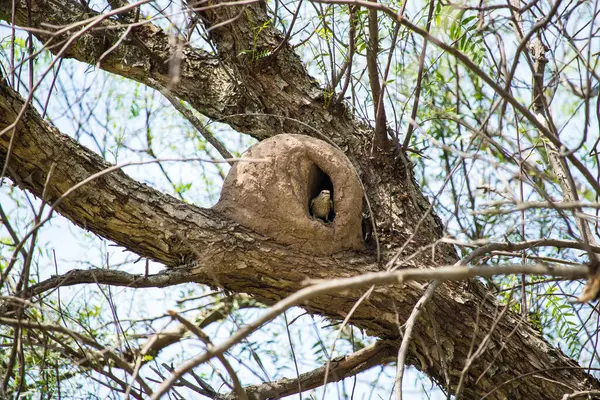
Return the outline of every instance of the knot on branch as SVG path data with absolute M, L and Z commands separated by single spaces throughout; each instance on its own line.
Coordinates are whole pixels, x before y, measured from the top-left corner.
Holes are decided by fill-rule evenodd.
M 240 161 L 233 166 L 225 180 L 219 201 L 214 208 L 231 219 L 252 230 L 304 252 L 325 255 L 345 250 L 359 250 L 363 245 L 361 222 L 362 218 L 362 189 L 352 165 L 344 154 L 324 141 L 303 135 L 280 134 L 254 145 L 244 154 L 243 158 L 262 159 L 267 161 Z M 329 192 L 334 207 L 327 213 L 318 213 L 312 200 L 323 195 L 324 190 Z

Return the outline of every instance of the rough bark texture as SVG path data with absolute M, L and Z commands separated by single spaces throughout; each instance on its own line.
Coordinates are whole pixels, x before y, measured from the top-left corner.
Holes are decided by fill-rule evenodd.
M 143 256 L 174 266 L 193 258 L 198 264 L 189 268 L 189 280 L 251 294 L 269 304 L 299 289 L 306 278 L 323 279 L 352 276 L 378 270 L 373 254 L 340 253 L 330 257 L 320 257 L 288 248 L 225 219 L 215 211 L 188 205 L 134 181 L 121 172 L 112 172 L 78 189 L 63 201 L 58 210 L 76 224 L 114 241 Z M 489 332 L 493 332 L 486 350 L 469 368 L 464 394 L 469 398 L 477 398 L 519 374 L 555 367 L 573 367 L 577 364 L 546 343 L 537 332 L 509 311 L 493 327 L 501 311 L 492 298 L 487 298 L 481 286 L 473 282 L 469 286 L 458 283 L 448 283 L 441 288 L 427 309 L 429 317 L 418 323 L 409 361 L 445 386 L 447 376 L 454 387 L 466 360 L 472 340 L 478 345 Z M 30 108 L 18 125 L 9 167 L 9 176 L 22 187 L 40 197 L 50 168 L 55 166 L 47 188 L 46 201 L 51 202 L 75 184 L 108 166 L 100 157 L 58 132 Z M 351 322 L 370 334 L 384 338 L 396 338 L 398 334 L 397 319 L 404 321 L 423 291 L 421 285 L 413 282 L 400 286 L 378 288 L 355 312 Z M 577 368 L 538 373 L 551 380 L 531 376 L 512 385 L 501 386 L 489 398 L 555 398 L 569 391 L 563 384 L 576 389 L 600 386 L 598 382 Z M 363 292 L 351 291 L 343 294 L 319 297 L 304 305 L 309 310 L 334 319 L 344 318 Z M 22 99 L 3 84 L 0 88 L 0 128 L 4 128 L 15 119 L 23 103 Z M 4 163 L 12 134 L 6 134 L 0 140 L 0 162 Z M 413 266 L 424 267 L 432 263 L 429 253 Z
M 385 341 L 380 341 L 375 344 L 360 350 L 346 357 L 339 357 L 331 361 L 329 372 L 329 382 L 339 381 L 347 377 L 353 376 L 358 369 L 365 370 L 386 361 L 394 359 L 393 343 L 389 343 Z M 250 399 L 272 399 L 292 395 L 298 392 L 298 383 L 293 379 L 283 379 L 277 382 L 270 382 L 252 387 L 246 387 L 245 389 Z M 324 366 L 300 375 L 300 380 L 302 383 L 302 390 L 307 391 L 322 386 L 325 367 Z M 235 398 L 233 395 L 224 396 L 224 400 L 231 400 Z
M 181 80 L 173 92 L 207 116 L 228 122 L 233 127 L 261 139 L 285 132 L 316 134 L 292 119 L 308 124 L 343 149 L 358 170 L 374 209 L 385 260 L 414 232 L 429 205 L 416 185 L 404 155 L 390 152 L 370 156 L 372 132 L 352 117 L 342 104 L 325 107 L 321 90 L 304 69 L 297 56 L 286 46 L 277 56 L 258 59 L 257 54 L 274 49 L 284 37 L 269 27 L 256 36 L 256 29 L 268 19 L 260 5 L 247 6 L 241 18 L 209 33 L 219 53 L 220 62 L 200 51 L 186 48 L 181 65 Z M 198 263 L 189 269 L 189 280 L 251 294 L 270 304 L 301 288 L 305 278 L 323 279 L 354 276 L 379 269 L 373 251 L 339 253 L 325 257 L 290 248 L 232 222 L 218 212 L 183 203 L 134 181 L 121 172 L 110 173 L 79 189 L 64 200 L 57 210 L 76 224 L 117 243 L 138 254 L 173 267 L 191 259 Z M 454 389 L 473 343 L 477 346 L 492 332 L 484 352 L 469 368 L 463 393 L 466 398 L 479 398 L 493 389 L 497 390 L 487 398 L 512 398 L 553 399 L 575 390 L 600 387 L 598 381 L 576 368 L 577 364 L 543 340 L 533 328 L 509 311 L 500 316 L 503 309 L 475 281 L 468 284 L 448 283 L 439 289 L 416 328 L 408 361 L 445 387 Z M 36 112 L 29 109 L 17 128 L 8 173 L 13 181 L 40 197 L 50 168 L 54 164 L 45 201 L 51 202 L 75 184 L 108 166 L 103 160 L 41 120 Z M 103 69 L 155 87 L 166 85 L 170 79 L 166 66 L 171 55 L 167 35 L 154 26 L 146 25 L 133 29 L 129 37 L 99 63 Z M 354 312 L 351 322 L 371 335 L 398 340 L 398 321 L 404 322 L 423 291 L 421 284 L 410 283 L 400 286 L 380 287 Z M 442 226 L 436 218 L 428 214 L 402 255 L 419 254 L 403 266 L 425 268 L 457 261 L 452 247 L 440 245 L 422 250 L 441 236 Z M 96 14 L 73 1 L 61 0 L 54 2 L 32 2 L 31 25 L 64 25 Z M 124 27 L 84 34 L 62 55 L 95 65 L 100 55 L 117 41 Z M 316 298 L 303 307 L 333 319 L 344 318 L 363 291 L 354 291 Z M 3 83 L 0 87 L 0 130 L 14 121 L 24 101 Z M 200 15 L 207 25 L 215 25 L 239 15 L 240 7 L 211 8 Z M 0 138 L 0 163 L 5 163 L 11 132 Z M 17 3 L 16 24 L 27 25 L 25 1 Z M 11 1 L 0 0 L 0 18 L 10 21 Z M 534 374 L 505 385 L 506 381 L 519 375 L 556 367 L 561 368 Z M 240 113 L 262 113 L 280 116 L 231 116 Z M 104 20 L 96 27 L 114 27 L 114 21 Z M 50 37 L 35 33 L 42 40 Z

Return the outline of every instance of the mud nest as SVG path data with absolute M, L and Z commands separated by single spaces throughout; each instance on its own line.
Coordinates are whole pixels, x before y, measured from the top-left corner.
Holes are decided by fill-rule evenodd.
M 304 252 L 324 255 L 346 250 L 359 250 L 363 245 L 361 222 L 362 218 L 362 189 L 352 165 L 344 154 L 324 141 L 303 135 L 281 134 L 254 145 L 244 154 L 242 158 L 264 159 L 264 162 L 238 162 L 231 169 L 225 180 L 219 201 L 215 206 L 216 210 L 242 225 L 279 242 Z M 329 215 L 330 223 L 310 215 L 310 201 L 323 190 L 329 190 L 334 201 L 334 211 Z

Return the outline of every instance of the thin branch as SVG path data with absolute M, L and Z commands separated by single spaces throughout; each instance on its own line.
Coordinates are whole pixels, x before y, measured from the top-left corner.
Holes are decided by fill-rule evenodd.
M 299 305 L 311 298 L 344 290 L 355 289 L 367 286 L 406 282 L 410 280 L 429 280 L 433 279 L 448 280 L 460 280 L 477 276 L 486 277 L 516 273 L 525 274 L 560 276 L 570 279 L 577 279 L 586 277 L 588 272 L 587 266 L 582 265 L 570 267 L 553 266 L 542 264 L 523 265 L 519 264 L 490 267 L 442 267 L 431 270 L 403 270 L 395 272 L 382 272 L 365 274 L 357 277 L 327 281 L 300 290 L 277 303 L 268 309 L 263 315 L 239 330 L 219 345 L 207 351 L 186 361 L 177 367 L 172 375 L 162 383 L 151 398 L 157 400 L 168 391 L 180 376 L 212 358 L 223 353 L 233 346 L 292 306 Z
M 487 84 L 500 96 L 507 101 L 517 110 L 533 125 L 552 143 L 564 153 L 568 159 L 581 173 L 589 184 L 595 191 L 600 193 L 600 183 L 596 181 L 594 177 L 577 156 L 571 153 L 569 149 L 524 105 L 496 82 L 493 78 L 486 73 L 478 66 L 466 55 L 462 52 L 423 30 L 397 13 L 392 9 L 380 3 L 376 3 L 360 0 L 313 0 L 311 1 L 332 4 L 340 4 L 360 6 L 380 10 L 387 14 L 393 19 L 412 31 L 426 39 L 441 49 L 455 57 L 470 70 Z
M 366 48 L 367 55 L 366 59 L 367 63 L 368 74 L 372 97 L 375 120 L 375 126 L 372 150 L 377 149 L 386 150 L 387 136 L 387 119 L 383 105 L 379 103 L 380 96 L 383 88 L 380 83 L 377 58 L 379 54 L 379 27 L 376 8 L 370 8 L 368 14 L 368 18 L 369 36 L 367 50 Z M 375 2 L 378 0 L 371 0 Z
M 333 377 L 328 381 L 340 381 L 350 376 L 354 376 L 375 366 L 384 364 L 393 361 L 393 354 L 395 345 L 392 341 L 379 340 L 371 345 L 353 353 L 330 360 L 329 374 Z M 305 373 L 300 374 L 298 378 L 292 379 L 285 378 L 277 381 L 264 383 L 258 385 L 245 387 L 246 391 L 251 398 L 263 399 L 280 398 L 298 393 L 300 384 L 304 391 L 312 389 L 322 386 L 327 367 L 323 366 Z M 216 396 L 217 399 L 232 399 L 232 395 Z
M 424 72 L 425 57 L 426 57 L 428 41 L 426 37 L 424 37 L 423 45 L 419 59 L 419 66 L 416 83 L 414 100 L 410 118 L 411 122 L 416 120 L 422 86 L 422 80 Z M 430 0 L 426 26 L 426 32 L 429 34 L 435 6 L 435 0 Z M 414 124 L 409 124 L 407 132 L 402 145 L 402 149 L 405 150 L 408 148 L 414 127 Z
M 470 263 L 477 258 L 481 257 L 494 251 L 518 251 L 542 247 L 570 248 L 571 249 L 585 250 L 588 248 L 585 244 L 578 241 L 574 241 L 555 239 L 543 239 L 518 242 L 493 242 L 471 243 L 466 243 L 450 239 L 442 239 L 444 242 L 466 247 L 475 247 L 476 249 L 461 260 L 461 264 L 464 265 Z M 600 252 L 600 246 L 591 246 L 594 251 Z
M 398 352 L 397 369 L 395 381 L 394 385 L 395 389 L 395 398 L 398 400 L 402 400 L 402 384 L 406 360 L 408 353 L 410 341 L 412 339 L 413 331 L 418 318 L 425 306 L 432 298 L 435 291 L 443 282 L 439 280 L 431 282 L 424 294 L 415 305 L 406 323 L 406 327 L 403 334 L 401 345 Z
M 43 332 L 59 332 L 67 335 L 74 339 L 78 343 L 82 343 L 96 349 L 95 355 L 101 358 L 105 356 L 114 362 L 116 366 L 130 373 L 133 373 L 133 368 L 124 360 L 108 348 L 101 345 L 91 338 L 61 326 L 47 323 L 39 323 L 28 320 L 20 319 L 22 320 L 16 319 L 0 317 L 0 324 L 21 328 L 37 329 Z M 143 387 L 145 392 L 149 395 L 153 394 L 151 388 L 146 384 L 144 380 L 137 376 L 136 380 Z
M 208 335 L 203 332 L 199 327 L 195 325 L 175 311 L 171 310 L 169 312 L 172 318 L 176 319 L 190 331 L 196 335 L 201 340 L 207 345 L 207 349 L 214 347 L 214 346 Z M 234 391 L 239 399 L 243 400 L 247 400 L 248 396 L 243 388 L 235 371 L 223 354 L 217 355 L 216 356 L 223 365 L 225 369 L 232 379 L 234 387 Z M 176 375 L 176 371 L 172 373 Z
M 150 77 L 149 80 L 153 87 L 157 88 L 160 92 L 173 106 L 177 110 L 189 121 L 192 125 L 219 153 L 232 166 L 234 157 L 225 147 L 206 127 L 194 114 L 193 111 L 184 106 L 178 98 L 169 90 L 163 87 L 159 82 L 155 81 Z
M 166 269 L 156 274 L 147 275 L 141 274 L 132 274 L 127 272 L 116 270 L 109 270 L 102 268 L 96 268 L 85 270 L 72 270 L 64 274 L 54 276 L 33 286 L 23 293 L 21 297 L 28 298 L 34 297 L 52 289 L 82 284 L 96 283 L 115 286 L 119 286 L 133 288 L 165 287 L 193 281 L 194 277 L 185 266 Z

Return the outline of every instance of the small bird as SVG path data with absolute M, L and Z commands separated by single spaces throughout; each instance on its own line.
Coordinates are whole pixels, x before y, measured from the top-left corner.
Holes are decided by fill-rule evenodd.
M 313 198 L 310 203 L 310 210 L 313 217 L 322 219 L 326 222 L 329 222 L 329 215 L 334 209 L 333 201 L 331 198 L 329 190 L 322 190 L 317 197 Z

